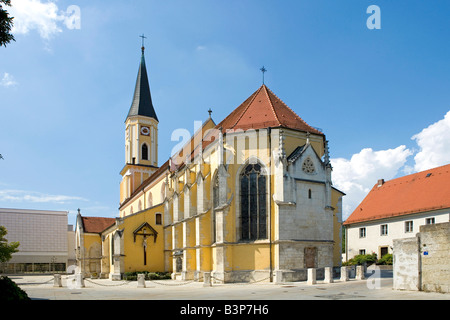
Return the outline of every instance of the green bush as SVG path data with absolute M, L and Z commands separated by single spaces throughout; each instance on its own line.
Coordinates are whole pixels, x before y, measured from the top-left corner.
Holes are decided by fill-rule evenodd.
M 137 274 L 145 274 L 145 280 L 156 280 L 171 279 L 170 273 L 164 272 L 153 272 L 143 271 L 141 272 L 138 271 L 134 272 L 128 272 L 124 273 L 124 280 L 131 281 L 137 281 Z
M 136 272 L 125 272 L 123 276 L 123 280 L 131 281 L 135 281 L 137 280 L 137 276 Z
M 342 263 L 343 266 L 362 265 L 366 262 L 368 266 L 374 263 L 378 265 L 392 265 L 393 263 L 393 258 L 392 254 L 385 254 L 381 259 L 377 259 L 377 254 L 373 253 L 371 254 L 361 255 L 357 255 L 353 258 L 347 261 Z
M 377 254 L 375 253 L 371 253 L 373 254 L 357 255 L 348 261 L 343 263 L 344 266 L 359 265 L 363 265 L 365 262 L 368 266 L 377 262 Z
M 1 276 L 0 279 L 0 301 L 19 301 L 30 300 L 26 292 L 24 291 L 19 287 L 18 287 L 16 283 L 7 277 L 5 276 Z
M 392 265 L 393 263 L 393 258 L 392 254 L 385 254 L 382 258 L 377 261 L 377 265 Z

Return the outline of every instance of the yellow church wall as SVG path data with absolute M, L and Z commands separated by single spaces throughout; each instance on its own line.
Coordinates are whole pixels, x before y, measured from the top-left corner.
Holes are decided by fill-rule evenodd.
M 163 186 L 165 182 L 165 177 L 166 176 L 162 175 L 154 181 L 142 191 L 138 194 L 133 197 L 127 204 L 120 208 L 120 216 L 124 217 L 129 215 L 152 207 L 160 204 L 164 201 L 162 191 Z M 127 192 L 124 190 L 125 186 L 125 178 L 121 183 L 121 199 L 122 197 L 122 192 Z M 151 200 L 149 197 L 151 192 Z M 139 203 L 141 204 L 139 211 Z
M 183 234 L 182 224 L 180 223 L 176 223 L 178 224 L 174 224 L 172 230 L 172 247 L 174 251 L 177 251 L 182 249 L 183 247 L 183 240 L 181 235 Z
M 155 205 L 160 204 L 164 201 L 162 193 L 164 193 L 162 189 L 164 184 L 164 176 L 161 176 L 149 186 L 145 188 L 144 194 L 145 200 L 145 208 L 149 208 Z M 151 192 L 151 202 L 149 196 Z
M 201 259 L 199 259 L 200 266 L 200 270 L 209 271 L 213 270 L 212 267 L 212 251 L 210 246 L 211 244 L 211 214 L 206 214 L 198 218 L 198 224 L 196 224 L 196 230 L 199 229 L 199 246 L 198 248 L 201 252 Z
M 102 232 L 102 236 L 101 238 L 103 259 L 103 263 L 107 266 L 108 272 L 110 272 L 115 269 L 113 269 L 113 260 L 111 254 L 112 254 L 111 247 L 111 240 L 113 236 L 113 233 L 118 229 L 115 227 L 111 227 L 106 230 Z
M 123 202 L 126 198 L 127 191 L 126 186 L 127 188 L 127 179 L 126 177 L 122 179 L 120 183 L 120 203 L 124 203 Z
M 86 254 L 87 256 L 89 252 L 89 250 L 94 243 L 101 245 L 101 238 L 99 234 L 93 233 L 84 233 L 84 246 Z
M 118 228 L 124 229 L 124 252 L 126 253 L 124 258 L 125 272 L 143 271 L 156 272 L 164 271 L 164 236 L 163 223 L 164 209 L 162 205 L 161 205 L 140 213 L 126 217 Z M 153 236 L 148 237 L 147 244 L 147 254 L 146 265 L 144 265 L 144 249 L 142 236 L 136 236 L 136 241 L 134 238 L 133 232 L 145 222 L 149 223 L 150 226 L 158 232 L 156 242 L 154 240 Z M 156 225 L 156 215 L 158 212 L 162 217 L 162 225 Z
M 333 221 L 333 238 L 334 242 L 333 253 L 333 266 L 340 266 L 342 261 L 341 243 L 342 239 L 341 234 L 342 222 L 339 222 L 338 215 L 343 213 L 338 211 L 343 209 L 339 207 L 339 201 L 344 194 L 336 190 L 332 189 L 332 207 L 334 208 Z
M 243 270 L 270 270 L 270 247 L 266 240 L 265 243 L 238 244 L 232 246 L 233 271 L 234 270 L 238 271 Z
M 305 132 L 301 132 L 293 130 L 286 129 L 282 129 L 283 131 L 286 154 L 288 156 L 299 146 L 305 145 L 307 139 L 307 135 Z M 322 157 L 324 154 L 324 142 L 323 137 L 318 135 L 310 134 L 310 143 L 313 148 L 319 157 Z
M 196 241 L 195 232 L 195 219 L 191 219 L 183 223 L 183 239 L 185 238 L 183 245 L 183 249 L 185 253 L 185 257 L 184 262 L 186 266 L 185 270 L 196 270 L 196 253 L 195 244 L 196 246 L 195 239 Z

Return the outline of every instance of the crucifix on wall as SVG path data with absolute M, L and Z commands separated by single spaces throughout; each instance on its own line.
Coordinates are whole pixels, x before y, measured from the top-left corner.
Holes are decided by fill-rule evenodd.
M 147 263 L 147 253 L 146 255 L 147 251 L 147 240 L 146 231 L 144 228 L 143 233 L 144 233 L 143 240 L 143 247 L 144 261 L 144 265 L 148 264 Z
M 133 232 L 134 238 L 134 242 L 136 242 L 136 238 L 137 236 L 141 236 L 143 237 L 142 241 L 143 251 L 143 264 L 146 265 L 147 263 L 147 251 L 148 243 L 147 241 L 149 237 L 153 236 L 154 238 L 154 242 L 156 242 L 157 235 L 157 231 L 146 222 L 145 221 L 142 225 Z

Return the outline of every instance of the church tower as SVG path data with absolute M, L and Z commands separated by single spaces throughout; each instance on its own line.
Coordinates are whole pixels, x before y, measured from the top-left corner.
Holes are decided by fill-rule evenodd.
M 144 53 L 145 49 L 142 45 L 142 53 L 132 103 L 125 121 L 125 167 L 121 170 L 122 180 L 120 187 L 120 203 L 128 199 L 138 186 L 154 172 L 158 169 L 158 119 L 153 106 L 145 62 Z

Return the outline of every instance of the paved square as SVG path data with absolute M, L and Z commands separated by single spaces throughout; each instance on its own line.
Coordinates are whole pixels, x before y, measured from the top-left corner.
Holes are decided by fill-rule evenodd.
M 294 282 L 278 284 L 265 282 L 246 284 L 215 284 L 211 287 L 204 287 L 202 282 L 168 280 L 150 281 L 145 281 L 146 288 L 138 288 L 138 281 L 113 281 L 106 279 L 84 279 L 85 288 L 70 288 L 70 277 L 62 275 L 62 287 L 54 287 L 53 275 L 32 275 L 10 276 L 22 289 L 26 291 L 31 299 L 56 300 L 431 300 L 450 300 L 450 294 L 430 292 L 400 291 L 392 289 L 392 275 L 388 273 L 376 278 L 370 276 L 365 280 L 351 280 L 345 283 L 335 278 L 334 283 L 326 284 L 319 280 L 315 285 L 309 285 L 305 282 Z

